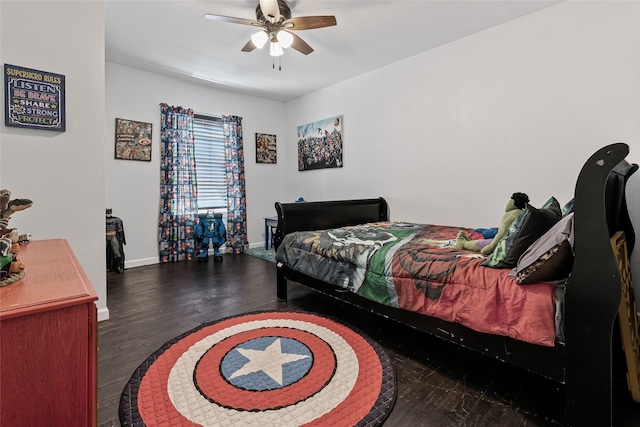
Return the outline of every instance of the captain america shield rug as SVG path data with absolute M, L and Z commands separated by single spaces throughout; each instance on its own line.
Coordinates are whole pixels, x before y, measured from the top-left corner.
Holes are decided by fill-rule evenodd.
M 376 426 L 383 424 L 392 409 L 396 398 L 395 372 L 390 359 L 379 344 L 337 320 L 315 314 L 287 311 L 269 311 L 241 315 L 202 325 L 168 342 L 141 364 L 127 384 L 120 398 L 120 420 L 123 426 Z

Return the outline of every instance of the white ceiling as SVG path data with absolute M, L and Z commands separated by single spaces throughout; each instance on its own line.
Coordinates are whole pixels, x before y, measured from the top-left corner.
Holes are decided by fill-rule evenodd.
M 275 100 L 287 101 L 447 43 L 553 5 L 559 2 L 538 0 L 470 1 L 446 0 L 442 1 L 420 0 L 403 1 L 361 0 L 288 0 L 293 17 L 316 15 L 335 15 L 338 26 L 295 32 L 316 50 L 307 56 L 289 48 L 281 58 L 282 71 L 275 70 L 267 48 L 247 53 L 240 50 L 257 29 L 250 26 L 204 19 L 206 13 L 253 19 L 258 0 L 213 1 L 107 0 L 105 4 L 106 60 L 112 62 L 220 88 Z

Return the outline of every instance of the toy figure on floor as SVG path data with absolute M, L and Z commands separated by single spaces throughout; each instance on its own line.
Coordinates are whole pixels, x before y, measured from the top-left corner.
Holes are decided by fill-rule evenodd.
M 491 239 L 487 239 L 471 240 L 462 230 L 458 232 L 456 240 L 456 248 L 480 252 L 484 255 L 490 255 L 515 219 L 521 214 L 529 201 L 529 197 L 524 193 L 514 193 L 509 200 L 505 208 L 505 213 L 503 216 L 496 235 Z
M 214 254 L 214 261 L 218 262 L 222 262 L 223 258 L 219 249 L 226 241 L 226 230 L 222 220 L 222 214 L 215 214 L 212 210 L 208 210 L 206 216 L 199 216 L 199 220 L 195 228 L 195 236 L 198 247 L 198 262 L 204 262 L 208 261 L 209 252 L 209 244 L 212 243 Z
M 114 271 L 121 275 L 124 271 L 124 250 L 123 246 L 126 245 L 126 239 L 122 221 L 120 218 L 112 216 L 112 209 L 108 208 L 106 211 L 106 241 L 107 271 Z

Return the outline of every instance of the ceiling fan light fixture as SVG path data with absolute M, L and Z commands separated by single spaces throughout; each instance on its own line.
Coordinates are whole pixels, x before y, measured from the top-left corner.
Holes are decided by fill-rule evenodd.
M 270 55 L 274 57 L 282 56 L 284 52 L 280 43 L 276 41 L 277 42 L 271 42 L 270 45 Z
M 269 38 L 268 34 L 264 31 L 259 31 L 255 33 L 251 36 L 252 43 L 253 42 L 256 46 L 257 48 L 261 49 L 265 45 Z
M 283 48 L 287 48 L 291 46 L 293 42 L 293 35 L 290 33 L 284 30 L 280 30 L 277 34 L 277 39 L 280 44 Z
M 275 69 L 275 62 L 280 62 L 280 58 L 284 53 L 283 49 L 290 47 L 304 55 L 308 55 L 315 50 L 296 34 L 298 30 L 307 30 L 328 27 L 338 25 L 335 16 L 321 15 L 292 17 L 291 10 L 287 4 L 287 0 L 259 0 L 255 10 L 256 18 L 251 19 L 212 14 L 205 14 L 205 18 L 213 20 L 258 27 L 259 31 L 251 36 L 241 50 L 243 52 L 250 52 L 254 50 L 263 48 L 268 41 L 270 54 L 273 59 Z

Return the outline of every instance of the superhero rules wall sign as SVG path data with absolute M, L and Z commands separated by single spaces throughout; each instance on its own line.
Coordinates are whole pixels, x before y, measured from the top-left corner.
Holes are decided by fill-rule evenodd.
M 65 76 L 45 71 L 36 70 L 8 64 L 4 64 L 5 102 L 5 126 L 17 127 L 62 132 L 66 131 L 65 116 Z

